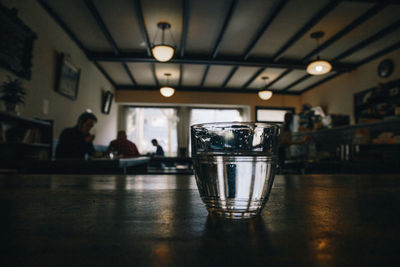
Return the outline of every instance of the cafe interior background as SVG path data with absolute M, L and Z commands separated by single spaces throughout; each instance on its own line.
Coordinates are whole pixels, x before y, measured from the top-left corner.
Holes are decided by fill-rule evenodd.
M 358 168 L 351 166 L 343 171 L 360 171 L 372 162 L 382 171 L 382 166 L 389 166 L 388 171 L 397 172 L 400 137 L 399 126 L 400 104 L 399 73 L 400 57 L 400 4 L 395 1 L 303 1 L 295 0 L 255 1 L 234 0 L 112 1 L 88 0 L 84 1 L 12 0 L 1 0 L 1 10 L 18 27 L 1 28 L 2 49 L 1 53 L 0 84 L 8 80 L 7 76 L 20 79 L 27 90 L 24 105 L 18 105 L 15 117 L 52 121 L 51 146 L 55 144 L 62 130 L 76 124 L 77 116 L 88 109 L 97 115 L 98 121 L 92 131 L 96 136 L 94 143 L 98 149 L 104 149 L 120 129 L 126 129 L 130 138 L 143 154 L 153 151 L 150 140 L 157 137 L 168 157 L 189 156 L 189 124 L 216 121 L 267 121 L 282 122 L 284 113 L 289 111 L 297 114 L 294 137 L 301 138 L 306 134 L 312 137 L 306 148 L 293 146 L 293 158 L 301 159 L 302 165 L 293 165 L 294 169 L 306 171 L 305 162 L 358 162 Z M 173 58 L 161 63 L 152 55 L 152 47 L 163 43 L 174 47 Z M 309 63 L 318 59 L 325 60 L 334 67 L 324 75 L 312 75 L 306 70 Z M 75 83 L 62 86 L 60 67 L 66 65 L 75 77 Z M 22 62 L 22 71 L 10 61 L 10 53 L 29 55 Z M 162 96 L 159 88 L 163 86 L 173 87 L 175 93 L 169 97 Z M 322 165 L 314 171 L 337 171 L 336 165 Z M 265 90 L 272 92 L 272 97 L 266 100 L 261 99 L 258 93 Z M 1 113 L 2 121 L 8 113 L 2 100 Z M 31 41 L 32 49 L 25 47 Z M 1 16 L 5 26 L 6 16 Z

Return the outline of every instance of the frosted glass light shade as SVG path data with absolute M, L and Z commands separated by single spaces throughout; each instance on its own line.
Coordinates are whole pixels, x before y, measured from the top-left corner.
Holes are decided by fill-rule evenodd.
M 165 97 L 170 97 L 174 94 L 175 90 L 174 88 L 165 86 L 163 87 L 161 87 L 160 90 L 161 95 L 163 95 Z
M 272 92 L 267 90 L 262 90 L 264 91 L 260 91 L 259 90 L 258 95 L 262 100 L 267 100 L 271 98 L 273 93 Z
M 157 61 L 163 62 L 167 62 L 168 61 L 173 57 L 174 53 L 174 49 L 172 46 L 166 45 L 157 45 L 152 48 L 152 53 L 154 57 Z
M 309 63 L 306 70 L 307 72 L 308 73 L 312 75 L 322 75 L 327 73 L 331 71 L 332 67 L 332 66 L 328 61 L 322 60 L 317 60 Z

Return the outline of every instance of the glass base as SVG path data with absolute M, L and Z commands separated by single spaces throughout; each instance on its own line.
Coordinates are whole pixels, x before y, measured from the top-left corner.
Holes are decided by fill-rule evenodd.
M 218 210 L 208 209 L 208 211 L 210 214 L 210 215 L 222 218 L 231 219 L 248 219 L 253 218 L 259 215 L 260 213 L 259 211 L 255 212 L 236 212 L 224 211 Z
M 244 200 L 232 199 L 224 200 L 218 199 L 211 197 L 203 197 L 202 199 L 209 213 L 214 216 L 219 217 L 231 219 L 246 219 L 254 217 L 260 214 L 263 206 L 263 200 Z

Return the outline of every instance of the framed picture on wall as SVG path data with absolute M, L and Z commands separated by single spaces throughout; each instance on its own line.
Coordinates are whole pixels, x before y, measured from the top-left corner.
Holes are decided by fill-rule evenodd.
M 10 9 L 4 6 L 0 2 L 0 67 L 4 68 L 10 71 L 20 77 L 29 80 L 31 77 L 32 57 L 34 41 L 37 39 L 37 35 L 18 17 L 18 11 L 14 8 Z
M 111 109 L 112 99 L 113 101 L 113 96 L 114 96 L 112 92 L 108 91 L 104 92 L 103 91 L 102 108 L 102 113 L 105 114 L 109 114 Z
M 78 92 L 80 75 L 80 69 L 73 65 L 70 61 L 63 53 L 58 55 L 58 62 L 56 82 L 55 91 L 73 100 L 76 100 Z

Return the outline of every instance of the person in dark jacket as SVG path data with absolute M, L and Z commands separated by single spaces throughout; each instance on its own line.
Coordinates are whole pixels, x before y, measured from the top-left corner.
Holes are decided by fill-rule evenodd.
M 164 156 L 164 152 L 162 147 L 159 145 L 157 140 L 156 139 L 152 139 L 152 141 L 151 141 L 154 147 L 155 145 L 157 148 L 155 153 L 154 154 L 154 155 L 159 156 Z
M 55 158 L 85 158 L 85 154 L 90 155 L 95 151 L 93 144 L 95 136 L 90 134 L 91 129 L 97 121 L 97 117 L 93 113 L 85 112 L 80 115 L 78 119 L 77 125 L 73 127 L 64 129 L 60 135 L 56 151 Z

